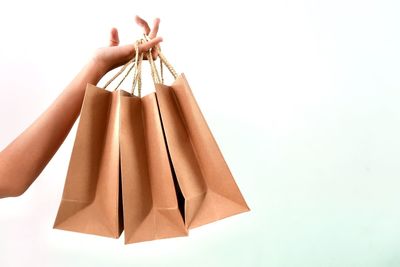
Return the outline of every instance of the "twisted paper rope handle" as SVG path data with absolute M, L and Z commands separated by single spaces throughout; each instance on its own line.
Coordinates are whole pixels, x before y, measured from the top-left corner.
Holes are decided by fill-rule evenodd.
M 133 69 L 135 67 L 134 73 L 134 77 L 132 82 L 132 86 L 131 93 L 133 95 L 135 91 L 136 85 L 138 88 L 138 96 L 141 97 L 141 77 L 142 63 L 144 55 L 144 52 L 139 52 L 139 45 L 150 40 L 148 36 L 144 34 L 144 39 L 137 40 L 135 43 L 135 57 L 128 61 L 102 88 L 105 89 L 120 75 L 121 75 L 130 64 L 133 64 L 128 70 L 125 75 L 118 84 L 114 90 L 117 90 L 122 83 Z M 178 74 L 162 52 L 161 53 L 161 48 L 157 45 L 147 51 L 146 54 L 150 64 L 151 69 L 151 73 L 154 83 L 164 83 L 163 66 L 164 65 L 166 66 L 174 78 L 175 80 L 178 76 Z M 152 54 L 153 49 L 156 50 L 160 59 L 160 65 L 161 79 L 156 66 L 153 59 Z
M 155 65 L 154 61 L 152 57 L 152 49 L 151 49 L 147 52 L 147 56 L 150 64 L 151 69 L 151 73 L 153 80 L 154 84 L 161 83 L 159 73 L 158 75 L 158 71 Z
M 162 84 L 164 80 L 163 75 L 162 64 L 164 64 L 168 69 L 175 79 L 178 77 L 178 74 L 162 52 L 161 51 L 161 47 L 160 49 L 159 45 L 154 46 L 154 47 L 157 52 L 159 57 L 160 57 L 160 66 L 161 70 Z M 150 41 L 150 38 L 146 35 L 144 33 L 144 38 L 146 41 Z M 154 67 L 156 66 L 153 63 Z M 149 60 L 150 62 L 150 57 Z M 152 60 L 152 57 L 151 58 Z
M 122 74 L 129 65 L 132 64 L 132 66 L 130 67 L 125 75 L 113 91 L 117 90 L 122 83 L 126 78 L 136 65 L 135 72 L 132 87 L 132 93 L 133 95 L 134 91 L 138 77 L 140 74 L 140 69 L 138 69 L 138 64 L 140 63 L 141 65 L 141 61 L 143 58 L 143 53 L 139 53 L 139 45 L 143 42 L 142 38 L 141 40 L 137 40 L 135 43 L 135 57 L 128 61 L 103 87 L 103 89 L 106 89 L 118 76 Z M 139 91 L 140 94 L 141 89 L 139 86 L 141 86 L 141 82 L 138 82 Z

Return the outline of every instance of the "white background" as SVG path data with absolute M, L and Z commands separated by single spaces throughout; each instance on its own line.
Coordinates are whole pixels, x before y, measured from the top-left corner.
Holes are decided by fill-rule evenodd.
M 83 66 L 97 47 L 107 45 L 111 26 L 120 29 L 121 44 L 133 43 L 142 31 L 134 22 L 134 15 L 139 14 L 151 22 L 154 17 L 161 17 L 160 35 L 164 37 L 163 50 L 177 70 L 186 74 L 195 96 L 252 211 L 192 231 L 189 238 L 178 238 L 123 246 L 123 239 L 116 240 L 52 229 L 61 196 L 76 129 L 76 125 L 58 152 L 30 189 L 20 198 L 0 200 L 0 266 L 282 266 L 400 266 L 400 156 L 400 91 L 400 1 L 315 0 L 255 1 L 2 1 L 0 7 L 0 147 L 4 147 L 44 111 Z M 144 93 L 152 91 L 150 75 Z

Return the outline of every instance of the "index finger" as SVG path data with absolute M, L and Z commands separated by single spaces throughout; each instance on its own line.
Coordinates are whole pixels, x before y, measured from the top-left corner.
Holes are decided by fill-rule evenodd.
M 143 28 L 146 35 L 149 35 L 150 31 L 150 28 L 148 24 L 145 20 L 140 17 L 136 15 L 135 18 L 136 23 L 142 27 Z
M 162 37 L 157 37 L 153 39 L 152 39 L 147 42 L 144 43 L 139 46 L 139 52 L 145 52 L 149 50 L 151 48 L 157 45 L 161 42 L 162 42 Z

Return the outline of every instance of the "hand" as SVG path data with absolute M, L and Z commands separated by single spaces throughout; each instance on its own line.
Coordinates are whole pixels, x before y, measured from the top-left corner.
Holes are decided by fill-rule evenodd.
M 110 36 L 110 40 L 109 47 L 105 47 L 97 49 L 93 57 L 95 64 L 100 70 L 103 75 L 111 70 L 124 64 L 134 57 L 136 53 L 134 44 L 119 46 L 119 39 L 118 32 L 116 28 L 112 28 Z M 159 29 L 160 19 L 157 18 L 154 20 L 153 29 L 151 30 L 147 22 L 138 16 L 136 16 L 135 19 L 136 23 L 144 29 L 144 33 L 149 36 L 151 40 L 139 46 L 139 52 L 145 52 L 156 45 L 163 41 L 161 37 L 156 37 Z M 152 53 L 154 59 L 158 58 L 155 50 Z M 145 60 L 148 57 L 144 57 Z

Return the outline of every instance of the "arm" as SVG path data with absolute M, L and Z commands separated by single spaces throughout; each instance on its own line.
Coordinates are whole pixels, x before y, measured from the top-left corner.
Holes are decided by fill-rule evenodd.
M 79 114 L 87 82 L 97 84 L 103 74 L 97 69 L 94 60 L 86 65 L 43 114 L 0 153 L 0 197 L 15 196 L 21 195 L 31 184 L 42 171 L 61 145 L 68 134 Z
M 112 69 L 125 63 L 135 55 L 134 45 L 118 46 L 119 42 L 117 30 L 113 29 L 111 33 L 110 47 L 102 48 L 98 49 L 92 59 L 90 60 L 56 99 L 37 119 L 0 153 L 0 198 L 14 196 L 18 196 L 24 193 L 39 175 L 51 159 L 63 142 L 71 129 L 79 114 L 83 100 L 87 83 L 97 84 L 103 75 Z M 155 19 L 153 30 L 150 34 L 151 41 L 138 47 L 140 51 L 146 51 L 163 40 L 159 37 L 155 37 L 158 30 L 159 20 Z M 150 30 L 146 22 L 137 17 L 136 20 L 145 30 L 145 34 L 149 34 Z

